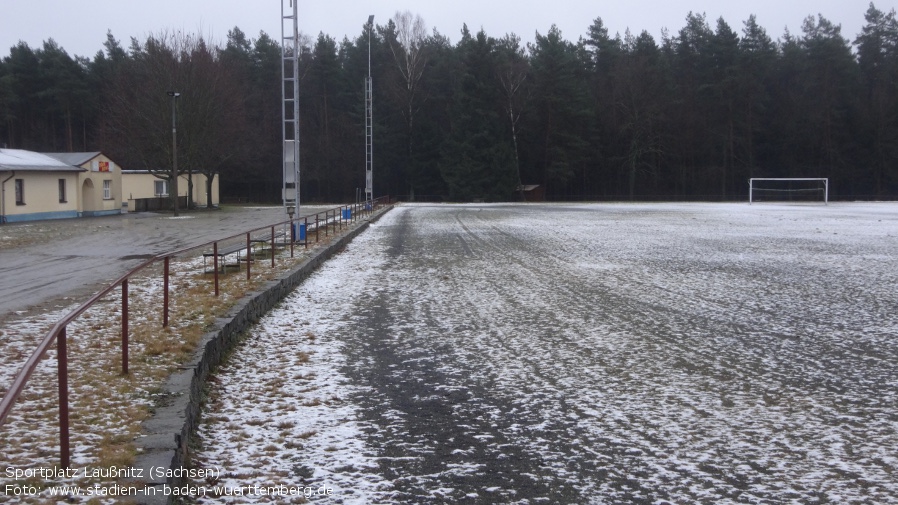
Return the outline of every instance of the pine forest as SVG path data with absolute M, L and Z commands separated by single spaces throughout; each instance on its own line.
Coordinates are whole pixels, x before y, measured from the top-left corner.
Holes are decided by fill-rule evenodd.
M 677 33 L 664 31 L 659 41 L 647 31 L 611 34 L 598 16 L 574 42 L 553 25 L 526 44 L 517 34 L 491 35 L 464 27 L 450 39 L 413 12 L 399 12 L 382 25 L 361 26 L 356 38 L 303 37 L 300 65 L 301 199 L 307 202 L 351 201 L 365 182 L 365 76 L 372 70 L 375 194 L 420 201 L 512 201 L 522 199 L 521 186 L 539 185 L 549 200 L 745 200 L 749 177 L 829 177 L 831 199 L 883 199 L 898 196 L 898 22 L 895 11 L 883 12 L 870 3 L 861 34 L 843 34 L 839 24 L 820 15 L 806 18 L 800 33 L 770 34 L 753 16 L 737 25 L 689 12 Z M 179 32 L 164 32 L 123 43 L 110 31 L 94 57 L 71 56 L 50 37 L 38 49 L 21 42 L 0 59 L 0 146 L 44 152 L 101 151 L 127 170 L 168 170 L 171 166 L 172 89 L 177 91 L 179 169 L 219 174 L 224 201 L 279 202 L 281 193 L 281 49 L 276 38 L 263 32 L 252 38 L 235 26 L 221 43 Z

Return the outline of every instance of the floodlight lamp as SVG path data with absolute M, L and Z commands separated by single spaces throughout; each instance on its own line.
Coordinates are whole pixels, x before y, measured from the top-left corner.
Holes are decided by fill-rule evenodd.
M 374 15 L 370 15 L 368 19 L 367 25 L 370 27 L 371 26 L 373 26 Z

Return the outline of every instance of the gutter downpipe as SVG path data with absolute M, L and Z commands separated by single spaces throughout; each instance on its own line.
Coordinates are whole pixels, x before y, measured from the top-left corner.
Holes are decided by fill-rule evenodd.
M 14 170 L 10 172 L 10 176 L 6 179 L 0 182 L 0 224 L 6 224 L 5 201 L 5 183 L 14 178 L 16 174 Z

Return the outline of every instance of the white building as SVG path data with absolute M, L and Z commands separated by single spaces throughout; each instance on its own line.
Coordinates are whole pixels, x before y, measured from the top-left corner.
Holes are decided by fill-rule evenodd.
M 124 206 L 128 212 L 138 212 L 153 211 L 170 208 L 170 200 L 169 181 L 154 176 L 152 172 L 144 170 L 124 170 L 123 175 L 123 196 Z M 192 173 L 193 191 L 192 200 L 197 207 L 207 207 L 206 175 L 199 173 Z M 179 208 L 183 209 L 187 206 L 188 183 L 188 174 L 180 174 L 178 182 Z M 217 207 L 220 201 L 219 192 L 219 177 L 215 176 L 212 181 L 212 206 Z
M 168 182 L 146 171 L 124 171 L 101 152 L 69 153 L 42 153 L 13 149 L 0 149 L 0 223 L 119 214 L 125 211 L 149 211 L 170 208 Z M 206 175 L 194 173 L 193 177 L 194 187 L 193 201 L 198 206 L 207 207 Z M 186 174 L 179 178 L 179 194 L 182 209 L 186 207 L 188 186 Z M 212 205 L 216 207 L 219 203 L 218 177 L 214 177 L 212 187 Z
M 68 165 L 79 167 L 85 170 L 79 175 L 78 185 L 79 205 L 79 217 L 85 217 L 117 214 L 121 213 L 122 203 L 122 188 L 123 178 L 121 168 L 100 152 L 80 152 L 76 153 L 45 153 L 50 157 Z
M 80 179 L 85 169 L 68 164 L 46 155 L 29 151 L 9 149 L 0 149 L 0 223 L 59 218 L 78 217 L 81 211 Z

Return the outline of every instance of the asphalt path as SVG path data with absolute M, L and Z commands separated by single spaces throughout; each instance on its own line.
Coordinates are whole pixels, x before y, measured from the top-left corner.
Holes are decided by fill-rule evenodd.
M 142 213 L 90 218 L 66 219 L 1 225 L 0 230 L 0 321 L 16 313 L 40 311 L 65 306 L 91 295 L 146 259 L 162 253 L 200 244 L 285 220 L 283 207 L 228 206 L 220 210 L 202 210 L 185 213 L 176 218 L 170 214 Z M 303 207 L 302 216 L 330 207 Z

